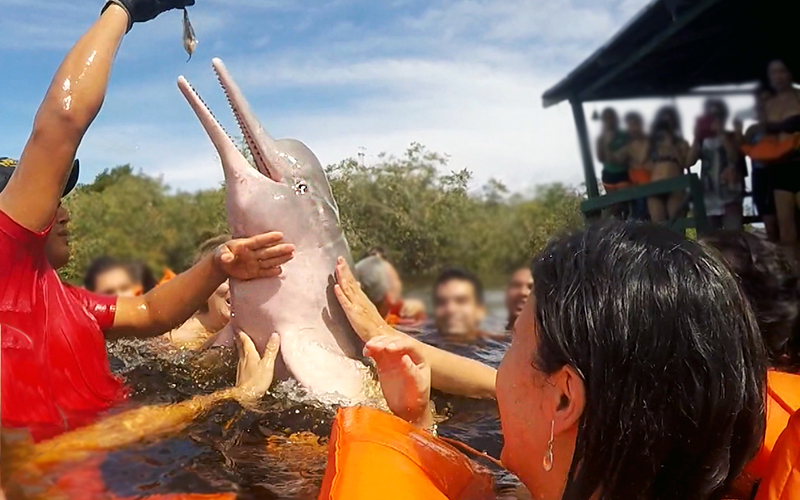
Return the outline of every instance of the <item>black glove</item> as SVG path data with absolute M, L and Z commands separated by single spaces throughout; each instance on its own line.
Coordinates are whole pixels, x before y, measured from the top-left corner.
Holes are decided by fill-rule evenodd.
M 110 4 L 115 4 L 123 8 L 129 14 L 129 31 L 133 23 L 141 22 L 145 22 L 153 19 L 163 12 L 174 9 L 181 9 L 195 4 L 195 0 L 108 0 L 102 11 L 104 11 Z

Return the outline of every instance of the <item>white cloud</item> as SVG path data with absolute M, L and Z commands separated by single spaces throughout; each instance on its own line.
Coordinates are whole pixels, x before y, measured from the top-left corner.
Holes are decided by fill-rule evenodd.
M 223 178 L 212 147 L 174 85 L 178 71 L 185 72 L 230 131 L 234 124 L 205 59 L 222 52 L 228 66 L 266 128 L 278 136 L 291 136 L 306 141 L 325 164 L 356 155 L 360 147 L 366 148 L 368 160 L 381 152 L 400 153 L 412 142 L 421 142 L 432 150 L 450 154 L 452 169 L 470 168 L 477 184 L 495 176 L 517 191 L 534 184 L 553 181 L 582 182 L 579 150 L 568 104 L 542 110 L 541 94 L 604 42 L 643 4 L 645 0 L 562 1 L 522 0 L 395 1 L 384 5 L 384 16 L 365 21 L 354 14 L 367 4 L 355 1 L 313 2 L 309 1 L 211 0 L 189 11 L 201 45 L 191 65 L 174 63 L 175 74 L 166 79 L 171 67 L 160 67 L 160 74 L 114 82 L 101 117 L 89 132 L 79 154 L 86 164 L 106 167 L 129 162 L 183 189 L 215 186 Z M 123 58 L 141 57 L 168 43 L 177 53 L 180 30 L 178 14 L 146 25 L 126 45 Z M 297 20 L 283 29 L 275 29 L 274 14 Z M 656 104 L 636 103 L 647 115 Z

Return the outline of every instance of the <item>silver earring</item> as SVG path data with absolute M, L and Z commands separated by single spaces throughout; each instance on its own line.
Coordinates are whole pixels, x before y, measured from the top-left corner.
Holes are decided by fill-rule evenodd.
M 548 444 L 548 448 L 544 456 L 543 461 L 543 469 L 547 472 L 551 471 L 553 467 L 554 459 L 553 449 L 554 439 L 554 420 L 551 423 L 551 433 L 550 438 Z

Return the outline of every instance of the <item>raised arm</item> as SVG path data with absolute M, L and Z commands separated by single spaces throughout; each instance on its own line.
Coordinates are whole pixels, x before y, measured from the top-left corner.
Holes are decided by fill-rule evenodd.
M 232 240 L 222 245 L 186 272 L 155 288 L 141 297 L 119 298 L 113 328 L 105 334 L 107 338 L 158 336 L 176 327 L 185 321 L 201 307 L 222 282 L 231 277 L 242 280 L 277 277 L 281 272 L 281 265 L 293 258 L 294 246 L 290 244 L 282 244 L 282 233 L 272 232 L 245 239 Z
M 364 293 L 344 260 L 340 258 L 336 268 L 337 282 L 335 293 L 356 333 L 365 341 L 382 336 L 394 336 L 409 340 L 417 345 L 418 350 L 430 365 L 432 387 L 447 393 L 469 397 L 491 399 L 495 398 L 495 386 L 496 370 L 479 362 L 447 352 L 419 341 L 408 335 L 394 329 L 386 323 L 372 303 Z
M 21 155 L 19 164 L 7 186 L 0 194 L 0 209 L 22 226 L 37 233 L 46 228 L 53 220 L 78 147 L 86 131 L 98 113 L 104 98 L 113 60 L 128 26 L 129 18 L 125 10 L 117 5 L 111 5 L 75 45 L 62 62 L 35 117 L 32 132 Z
M 0 196 L 0 210 L 28 230 L 39 232 L 48 227 L 53 220 L 79 145 L 86 131 L 99 112 L 104 99 L 113 62 L 122 39 L 133 23 L 147 21 L 168 10 L 193 5 L 196 0 L 111 0 L 106 5 L 100 17 L 72 48 L 58 69 L 34 119 L 33 129 L 12 177 Z

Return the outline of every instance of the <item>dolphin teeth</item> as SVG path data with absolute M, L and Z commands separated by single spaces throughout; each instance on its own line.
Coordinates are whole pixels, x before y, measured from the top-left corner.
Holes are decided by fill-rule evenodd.
M 245 125 L 241 115 L 235 107 L 227 89 L 223 84 L 219 75 L 217 73 L 217 80 L 225 95 L 232 113 L 237 121 L 237 124 L 248 147 L 255 163 L 254 167 L 258 170 L 261 165 L 268 173 L 269 169 L 267 163 L 256 144 L 253 137 Z
M 212 117 L 223 130 L 223 131 L 230 140 L 235 143 L 234 139 L 217 118 L 212 110 L 204 100 L 200 94 L 193 86 L 190 82 L 189 84 L 190 88 L 194 94 L 200 101 L 208 112 L 210 113 Z

